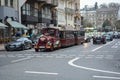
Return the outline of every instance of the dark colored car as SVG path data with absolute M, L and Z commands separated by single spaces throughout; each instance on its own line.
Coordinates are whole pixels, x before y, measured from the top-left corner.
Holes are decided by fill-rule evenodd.
M 32 47 L 32 41 L 25 37 L 22 37 L 17 39 L 13 41 L 12 41 L 5 45 L 5 49 L 8 51 L 15 50 L 20 50 L 31 49 Z
M 115 38 L 115 39 L 119 38 L 119 33 L 118 32 L 114 32 L 113 34 L 113 38 Z
M 101 36 L 97 37 L 93 37 L 93 44 L 106 44 L 106 38 L 104 36 Z

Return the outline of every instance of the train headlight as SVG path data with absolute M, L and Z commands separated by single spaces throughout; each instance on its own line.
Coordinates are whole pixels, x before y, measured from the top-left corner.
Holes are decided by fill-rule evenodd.
M 50 40 L 49 42 L 48 40 L 47 45 L 51 45 L 52 44 Z

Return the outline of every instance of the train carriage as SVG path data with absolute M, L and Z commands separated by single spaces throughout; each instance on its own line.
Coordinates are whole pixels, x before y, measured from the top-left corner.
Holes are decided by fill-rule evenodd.
M 53 50 L 57 48 L 65 47 L 70 46 L 77 44 L 83 43 L 84 41 L 84 31 L 76 30 L 68 30 L 62 29 L 59 27 L 51 27 L 47 28 L 43 28 L 42 30 L 42 34 L 38 40 L 38 41 L 34 46 L 36 52 L 37 52 L 42 49 L 47 49 L 52 51 Z

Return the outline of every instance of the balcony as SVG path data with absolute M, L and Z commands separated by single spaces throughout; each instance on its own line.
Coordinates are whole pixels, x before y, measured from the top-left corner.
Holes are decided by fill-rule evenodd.
M 39 16 L 38 14 L 39 18 L 38 16 L 39 23 L 43 23 L 50 24 L 51 22 L 51 16 L 49 14 L 43 13 L 40 11 L 39 12 Z
M 57 7 L 58 5 L 58 0 L 46 0 L 46 4 L 50 5 L 52 7 Z
M 24 21 L 29 22 L 38 22 L 38 10 L 36 9 L 32 10 L 22 10 L 22 14 L 21 15 L 23 23 Z
M 75 10 L 70 8 L 65 8 L 66 13 L 71 14 L 75 14 Z
M 21 15 L 22 19 L 22 22 L 28 22 L 33 23 L 36 22 L 34 23 L 38 22 L 38 17 L 27 15 Z

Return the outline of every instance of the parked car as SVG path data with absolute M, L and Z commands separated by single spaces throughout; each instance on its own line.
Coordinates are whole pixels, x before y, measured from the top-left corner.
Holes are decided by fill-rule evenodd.
M 87 36 L 85 36 L 84 41 L 84 42 L 88 43 L 86 42 L 90 42 L 91 38 L 89 35 Z
M 113 38 L 119 38 L 119 33 L 117 31 L 113 33 Z
M 95 37 L 94 35 L 93 40 L 93 44 L 102 44 L 100 43 L 105 44 L 106 44 L 106 38 L 103 36 L 99 36 Z
M 36 38 L 32 40 L 32 45 L 34 48 L 34 46 L 38 41 L 39 38 Z
M 104 34 L 105 37 L 107 41 L 112 41 L 113 39 L 113 35 L 109 34 Z
M 17 39 L 8 43 L 5 45 L 5 49 L 8 51 L 15 50 L 20 50 L 31 49 L 32 47 L 32 41 L 29 39 L 25 37 L 21 37 Z

